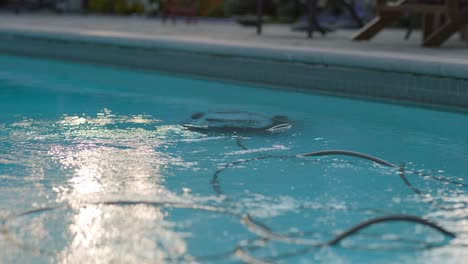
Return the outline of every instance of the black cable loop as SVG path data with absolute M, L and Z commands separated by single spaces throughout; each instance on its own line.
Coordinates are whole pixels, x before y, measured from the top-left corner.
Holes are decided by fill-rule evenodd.
M 342 150 L 326 150 L 301 154 L 296 156 L 317 156 L 338 155 L 355 156 L 353 157 L 361 158 L 375 162 L 375 163 L 400 170 L 400 176 L 407 186 L 419 195 L 421 195 L 419 190 L 413 187 L 409 181 L 404 174 L 403 165 L 399 167 L 391 163 L 381 159 L 365 154 L 357 152 Z M 468 184 L 463 182 L 457 181 L 452 180 L 441 177 L 434 176 L 429 174 L 422 174 L 414 170 L 405 172 L 410 173 L 416 175 L 420 177 L 425 177 L 430 178 L 434 180 L 446 183 L 460 186 L 468 188 Z M 242 142 L 242 138 L 237 136 L 236 141 L 236 145 L 243 150 L 249 150 Z M 273 155 L 269 157 L 274 157 Z
M 299 250 L 284 253 L 271 259 L 260 259 L 254 257 L 247 252 L 245 247 L 239 246 L 236 251 L 236 255 L 244 261 L 248 263 L 275 263 L 273 260 L 301 255 L 321 248 L 338 246 L 340 242 L 349 237 L 354 235 L 364 229 L 380 223 L 393 222 L 407 222 L 420 224 L 430 228 L 452 239 L 457 237 L 455 234 L 434 223 L 419 217 L 410 215 L 391 215 L 371 219 L 360 223 L 335 236 L 331 239 L 324 243 L 312 243 L 308 244 L 307 240 L 292 240 L 291 236 L 276 234 L 270 234 L 265 238 L 265 242 L 272 241 L 305 246 L 308 246 Z M 426 250 L 441 246 L 434 243 L 423 243 L 421 247 L 407 248 L 409 250 Z M 260 226 L 257 230 L 250 230 L 261 237 L 264 237 L 265 233 L 272 233 L 268 230 L 262 230 Z M 253 224 L 256 222 L 252 219 L 245 216 L 244 221 L 252 221 Z M 389 248 L 385 250 L 395 251 L 395 248 Z M 345 248 L 352 249 L 349 247 L 342 247 Z M 368 251 L 368 248 L 363 249 Z
M 408 215 L 394 215 L 390 216 L 387 216 L 376 218 L 371 219 L 367 221 L 361 223 L 351 228 L 325 243 L 330 246 L 336 245 L 344 239 L 358 232 L 363 229 L 371 226 L 377 224 L 385 222 L 394 222 L 398 221 L 411 222 L 421 224 L 431 228 L 450 238 L 455 238 L 456 236 L 455 234 L 429 221 L 419 217 Z
M 257 249 L 253 248 L 241 247 L 239 246 L 236 250 L 236 256 L 246 263 L 264 263 L 273 264 L 277 263 L 276 260 L 280 260 L 295 257 L 316 251 L 322 247 L 304 247 L 300 249 L 286 252 L 276 255 L 267 259 L 257 258 L 247 252 Z M 376 249 L 355 247 L 345 247 L 341 246 L 341 248 L 347 249 L 369 251 L 386 251 L 395 252 L 396 250 L 400 252 L 403 250 L 407 251 L 422 250 L 429 250 L 441 246 L 434 244 L 426 243 L 420 247 L 394 248 L 380 248 Z M 461 245 L 458 247 L 464 248 L 468 247 L 468 243 L 467 245 Z M 455 247 L 458 245 L 454 245 Z
M 325 243 L 319 243 L 310 240 L 291 237 L 286 235 L 276 234 L 270 228 L 254 219 L 248 214 L 241 214 L 227 210 L 227 209 L 210 205 L 185 203 L 145 201 L 118 200 L 114 201 L 108 201 L 89 203 L 80 203 L 80 207 L 92 205 L 112 205 L 121 206 L 144 205 L 158 207 L 185 209 L 191 209 L 218 213 L 228 215 L 239 218 L 241 223 L 251 232 L 266 240 L 306 246 L 313 248 L 320 247 L 335 246 L 340 242 L 346 238 L 352 236 L 363 229 L 376 224 L 386 222 L 402 221 L 418 223 L 429 227 L 451 238 L 456 238 L 455 234 L 425 219 L 416 216 L 406 215 L 396 215 L 380 217 L 371 219 L 354 226 Z M 1 230 L 3 235 L 11 242 L 22 249 L 41 255 L 51 256 L 55 255 L 54 252 L 48 251 L 23 244 L 15 240 L 10 234 L 8 230 L 8 222 L 21 217 L 49 211 L 53 211 L 60 208 L 73 208 L 70 204 L 34 209 L 10 216 L 4 219 Z M 193 257 L 195 259 L 218 259 L 233 254 L 238 255 L 242 247 L 238 246 L 235 250 L 224 253 L 209 256 Z
M 359 158 L 371 161 L 381 165 L 397 169 L 400 167 L 379 158 L 368 155 L 362 153 L 344 150 L 325 150 L 323 151 L 311 152 L 302 154 L 294 155 L 267 156 L 261 156 L 247 159 L 239 160 L 229 163 L 228 163 L 222 167 L 217 169 L 213 175 L 211 182 L 214 190 L 217 194 L 223 194 L 220 186 L 219 179 L 219 174 L 226 169 L 243 163 L 247 163 L 253 161 L 274 158 L 280 159 L 283 158 L 290 158 L 313 157 L 322 156 L 339 155 L 350 156 Z M 400 174 L 400 177 L 407 183 L 412 186 L 406 178 L 405 176 Z M 417 190 L 416 188 L 412 187 L 413 190 Z
M 234 161 L 235 162 L 228 163 L 222 167 L 217 169 L 213 175 L 210 182 L 212 185 L 214 192 L 219 195 L 224 194 L 221 188 L 220 182 L 219 178 L 221 173 L 225 170 L 236 165 L 258 160 L 277 158 L 279 159 L 284 158 L 316 157 L 325 156 L 335 155 L 348 156 L 359 158 L 377 163 L 377 164 L 398 170 L 398 174 L 401 179 L 406 186 L 413 192 L 425 201 L 427 198 L 420 189 L 416 188 L 409 180 L 405 175 L 405 171 L 404 164 L 398 166 L 394 164 L 379 158 L 369 155 L 362 153 L 352 151 L 344 150 L 322 150 L 324 151 L 319 151 L 300 154 L 296 155 L 264 156 L 260 156 L 252 158 Z M 453 209 L 451 208 L 445 207 L 437 203 L 434 199 L 426 201 L 438 209 L 448 211 Z M 437 179 L 443 182 L 455 184 L 459 184 L 458 182 L 454 183 L 449 180 Z
M 259 160 L 274 158 L 292 158 L 295 156 L 286 155 L 282 155 L 284 156 L 259 156 L 247 159 L 243 159 L 228 163 L 227 163 L 222 167 L 218 168 L 214 173 L 210 182 L 216 194 L 220 195 L 224 194 L 221 189 L 219 182 L 219 177 L 220 173 L 224 171 L 226 169 L 240 164 L 247 163 L 252 161 Z
M 241 214 L 228 208 L 201 204 L 168 202 L 117 200 L 91 203 L 81 203 L 80 206 L 96 205 L 111 206 L 124 206 L 143 205 L 157 207 L 188 209 L 218 213 L 232 216 L 239 219 L 242 225 L 249 231 L 255 234 L 265 241 L 274 241 L 278 242 L 306 246 L 298 254 L 306 253 L 319 248 L 328 247 L 341 246 L 340 242 L 354 235 L 371 226 L 382 223 L 403 221 L 423 225 L 432 229 L 452 239 L 456 237 L 455 234 L 436 224 L 420 217 L 409 215 L 389 215 L 370 219 L 360 223 L 335 236 L 331 239 L 325 242 L 318 242 L 314 240 L 294 237 L 290 235 L 277 234 L 270 228 L 264 224 L 254 219 L 248 214 Z M 281 155 L 277 156 L 265 155 L 253 158 L 231 162 L 216 170 L 211 181 L 215 193 L 222 194 L 219 179 L 220 173 L 226 169 L 236 165 L 256 160 L 260 160 L 272 158 L 290 158 L 313 157 L 336 155 L 350 156 L 363 159 L 374 162 L 380 165 L 392 168 L 397 169 L 400 177 L 406 186 L 422 198 L 425 198 L 423 193 L 411 184 L 405 174 L 404 165 L 398 166 L 379 158 L 362 153 L 343 150 L 324 150 L 322 151 L 312 152 L 296 155 Z M 55 256 L 54 252 L 44 250 L 23 244 L 15 240 L 11 235 L 8 229 L 8 223 L 20 217 L 53 211 L 62 208 L 74 208 L 69 204 L 63 205 L 39 208 L 26 211 L 15 215 L 9 216 L 2 220 L 0 218 L 0 234 L 2 234 L 9 240 L 19 247 L 29 251 L 34 251 L 42 255 Z M 258 259 L 249 255 L 240 244 L 235 249 L 219 254 L 207 256 L 193 257 L 197 261 L 222 259 L 234 255 L 239 257 L 246 262 L 253 263 L 273 263 L 269 260 Z M 419 176 L 428 177 L 435 180 L 467 187 L 468 185 L 462 182 L 453 181 L 442 177 L 420 174 L 413 171 L 405 171 Z M 236 137 L 236 145 L 243 150 L 249 150 L 242 142 L 242 137 Z M 277 127 L 272 127 L 273 130 L 268 132 L 275 132 L 274 129 L 288 129 L 288 124 L 283 124 Z M 426 249 L 436 247 L 438 245 L 426 243 L 421 249 Z M 287 253 L 281 257 L 292 256 L 292 253 Z M 430 200 L 431 203 L 436 204 L 434 200 Z
M 116 201 L 88 202 L 78 203 L 80 208 L 88 206 L 126 206 L 143 205 L 155 207 L 162 207 L 172 209 L 190 209 L 218 213 L 232 216 L 241 219 L 241 215 L 223 208 L 210 205 L 185 203 L 169 202 L 145 201 L 121 200 L 114 200 Z M 56 256 L 56 252 L 43 249 L 39 247 L 35 247 L 21 242 L 15 239 L 10 233 L 8 229 L 8 223 L 18 218 L 31 215 L 52 211 L 63 208 L 73 209 L 77 207 L 70 204 L 63 204 L 61 205 L 33 209 L 9 216 L 3 219 L 0 232 L 8 241 L 19 248 L 34 254 L 37 255 L 51 257 Z M 229 257 L 235 253 L 235 250 L 230 250 L 225 252 L 217 254 L 204 256 L 189 256 L 196 261 L 220 260 Z M 167 261 L 177 261 L 174 259 L 167 259 Z
M 236 139 L 236 143 L 238 147 L 242 150 L 248 150 L 248 149 L 242 142 L 242 138 L 239 136 L 237 136 Z
M 445 183 L 456 185 L 459 185 L 457 186 L 468 188 L 468 184 L 465 183 L 460 181 L 456 181 L 442 177 L 438 176 L 434 176 L 429 174 L 420 173 L 416 171 L 409 171 L 409 173 L 413 174 L 420 177 L 427 178 L 428 178 Z
M 117 201 L 112 201 L 93 203 L 86 203 L 83 205 L 114 205 L 123 206 L 144 204 L 142 205 L 171 208 L 183 208 L 220 213 L 230 215 L 239 218 L 241 223 L 251 232 L 268 241 L 274 241 L 291 244 L 307 246 L 307 248 L 302 250 L 300 254 L 309 252 L 314 249 L 323 247 L 336 246 L 343 240 L 361 231 L 361 230 L 378 223 L 400 221 L 411 222 L 421 224 L 431 228 L 450 238 L 456 238 L 455 234 L 429 221 L 419 217 L 408 215 L 391 215 L 371 219 L 354 226 L 344 232 L 339 234 L 332 239 L 324 243 L 301 238 L 297 238 L 286 235 L 276 234 L 270 228 L 254 219 L 248 214 L 241 215 L 227 209 L 214 206 L 199 204 L 186 204 L 170 202 L 160 202 L 119 200 Z M 384 166 L 397 169 L 400 177 L 406 186 L 422 198 L 425 198 L 423 193 L 418 189 L 412 185 L 405 175 L 404 165 L 398 166 L 376 157 L 361 153 L 344 150 L 326 150 L 322 151 L 312 152 L 296 155 L 288 155 L 274 156 L 270 155 L 235 161 L 227 164 L 223 167 L 217 169 L 212 178 L 211 183 L 216 193 L 222 194 L 219 182 L 219 176 L 221 172 L 230 167 L 247 162 L 272 158 L 290 158 L 311 157 L 337 155 L 351 156 L 371 161 Z M 235 249 L 225 253 L 210 256 L 192 257 L 196 260 L 212 260 L 221 259 L 233 255 L 233 254 L 250 263 L 272 263 L 264 260 L 259 260 L 251 256 L 239 245 Z M 11 237 L 7 228 L 8 222 L 19 217 L 55 210 L 63 206 L 57 206 L 55 207 L 47 207 L 26 211 L 17 215 L 8 217 L 1 222 L 1 233 L 6 236 L 9 241 Z M 468 187 L 467 184 L 429 175 L 420 175 L 413 171 L 409 172 L 419 176 L 428 177 L 439 181 L 458 185 Z M 34 251 L 42 255 L 54 255 L 54 253 L 31 247 L 17 242 L 16 245 L 26 250 Z M 242 150 L 248 150 L 242 143 L 242 138 L 236 137 L 236 143 Z M 423 248 L 432 248 L 437 245 L 425 244 Z M 430 200 L 430 203 L 437 205 L 434 200 Z
M 213 176 L 211 183 L 212 183 L 214 191 L 218 194 L 224 194 L 221 190 L 219 179 L 220 173 L 227 168 L 240 164 L 252 161 L 273 158 L 312 157 L 334 155 L 342 155 L 355 157 L 365 159 L 387 167 L 393 168 L 398 170 L 398 174 L 403 182 L 409 189 L 420 197 L 425 199 L 424 194 L 409 181 L 405 174 L 404 165 L 398 166 L 379 158 L 362 153 L 343 150 L 325 150 L 323 151 L 311 152 L 294 156 L 290 155 L 282 156 L 262 156 L 244 160 L 240 160 L 227 164 L 223 167 L 218 169 Z M 299 239 L 273 233 L 269 228 L 266 228 L 248 215 L 246 215 L 243 219 L 247 227 L 254 227 L 251 231 L 262 237 L 270 240 L 301 245 L 308 245 L 314 247 L 321 246 L 316 244 L 316 241 L 304 239 Z M 397 215 L 388 217 L 373 219 L 375 223 L 385 220 L 386 221 L 411 221 L 426 224 L 450 237 L 454 237 L 454 234 L 442 229 L 421 218 L 409 217 L 405 218 Z M 344 232 L 343 234 L 328 242 L 330 245 L 334 245 L 346 237 Z M 373 223 L 374 222 L 364 222 L 361 226 L 357 226 L 353 229 L 348 230 L 348 232 L 357 232 L 361 228 Z M 441 209 L 446 209 L 439 205 L 433 199 L 429 200 L 432 205 Z
M 360 236 L 368 238 L 377 238 L 386 241 L 399 242 L 408 244 L 409 243 L 414 244 L 418 243 L 427 245 L 427 243 L 423 241 L 409 238 L 403 238 L 399 237 L 396 239 L 388 239 L 383 236 L 387 234 L 369 233 L 364 232 L 360 231 Z M 298 233 L 301 236 L 310 236 L 316 234 L 320 234 L 321 236 L 326 235 L 330 236 L 335 237 L 343 233 L 341 232 L 337 232 L 315 231 L 311 231 L 307 232 L 303 232 L 299 233 L 294 232 L 290 232 L 286 234 L 281 234 L 290 237 L 297 237 Z M 257 238 L 252 241 L 257 242 L 267 243 L 271 241 L 266 238 Z M 416 247 L 402 247 L 398 248 L 394 247 L 388 247 L 392 250 L 399 249 L 410 250 L 414 250 Z M 355 246 L 350 246 L 338 245 L 342 248 L 349 249 L 354 249 L 359 248 Z M 375 250 L 375 249 L 368 247 L 359 247 L 360 251 L 361 250 Z M 252 243 L 251 241 L 247 240 L 246 243 Z M 377 250 L 382 251 L 382 247 Z M 258 246 L 253 247 L 257 248 Z M 251 249 L 251 247 L 248 248 Z

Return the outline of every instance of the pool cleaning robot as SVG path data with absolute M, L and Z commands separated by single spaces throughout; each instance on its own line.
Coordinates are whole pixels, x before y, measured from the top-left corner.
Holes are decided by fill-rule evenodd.
M 287 117 L 277 115 L 271 117 L 249 112 L 206 112 L 204 113 L 200 112 L 192 115 L 190 119 L 182 124 L 182 126 L 189 130 L 204 133 L 259 133 L 276 133 L 285 131 L 291 129 L 292 125 L 289 121 Z

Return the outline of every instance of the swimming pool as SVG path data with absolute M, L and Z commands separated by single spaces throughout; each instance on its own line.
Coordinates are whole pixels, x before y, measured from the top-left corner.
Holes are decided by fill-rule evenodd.
M 467 219 L 468 115 L 394 105 L 237 85 L 124 69 L 0 55 L 0 259 L 4 263 L 88 262 L 91 258 L 97 263 L 119 262 L 134 263 L 161 262 L 264 263 L 273 262 L 296 263 L 381 263 L 462 263 L 467 256 L 468 224 Z M 275 133 L 218 131 L 202 133 L 183 127 L 195 113 L 250 113 L 263 117 L 284 116 L 292 125 L 291 129 Z M 352 227 L 369 219 L 402 214 L 423 218 L 455 234 L 454 239 L 429 226 L 407 221 L 385 222 L 368 227 L 331 245 L 333 238 Z M 366 154 L 358 157 L 340 153 L 318 151 L 344 150 Z

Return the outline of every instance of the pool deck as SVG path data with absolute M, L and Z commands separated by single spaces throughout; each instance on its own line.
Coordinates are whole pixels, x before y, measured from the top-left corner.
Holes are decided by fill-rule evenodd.
M 233 22 L 225 20 L 202 20 L 195 24 L 188 25 L 180 18 L 176 24 L 170 23 L 164 24 L 157 18 L 86 15 L 25 14 L 16 15 L 9 13 L 0 13 L 0 32 L 16 30 L 25 33 L 55 35 L 55 37 L 70 35 L 99 38 L 128 39 L 147 43 L 152 42 L 170 41 L 182 43 L 194 43 L 213 47 L 236 48 L 234 47 L 260 49 L 274 51 L 297 51 L 312 54 L 320 53 L 330 55 L 359 56 L 387 59 L 394 59 L 403 58 L 407 61 L 418 61 L 430 63 L 445 64 L 452 64 L 462 66 L 468 66 L 468 43 L 461 40 L 457 35 L 440 48 L 422 48 L 420 45 L 421 33 L 416 31 L 409 41 L 404 40 L 404 30 L 386 29 L 372 41 L 356 42 L 350 39 L 355 30 L 342 30 L 331 33 L 324 37 L 317 33 L 313 39 L 307 39 L 305 32 L 293 32 L 288 25 L 265 25 L 263 36 L 257 36 L 254 28 L 241 26 Z M 468 78 L 468 67 L 466 72 L 462 72 L 462 77 Z M 183 47 L 174 44 L 174 49 Z
M 50 47 L 59 42 L 68 42 L 72 41 L 86 45 L 92 44 L 104 46 L 112 46 L 120 51 L 124 48 L 138 48 L 142 50 L 161 51 L 176 53 L 185 53 L 193 55 L 208 54 L 214 56 L 246 59 L 254 62 L 265 61 L 295 65 L 318 66 L 366 70 L 378 72 L 423 76 L 439 79 L 449 78 L 463 82 L 455 85 L 452 92 L 443 88 L 447 83 L 439 83 L 432 89 L 442 94 L 433 96 L 453 97 L 455 95 L 463 97 L 451 102 L 448 98 L 444 104 L 453 103 L 464 108 L 468 108 L 468 88 L 465 87 L 468 81 L 468 43 L 455 36 L 440 48 L 424 48 L 420 46 L 421 33 L 416 31 L 408 41 L 404 40 L 405 31 L 397 29 L 386 29 L 370 42 L 355 42 L 350 39 L 355 30 L 341 30 L 331 33 L 324 37 L 316 33 L 313 39 L 308 39 L 305 32 L 293 32 L 288 25 L 265 24 L 263 35 L 258 37 L 254 28 L 241 26 L 229 20 L 199 20 L 197 24 L 188 25 L 181 18 L 175 25 L 171 22 L 164 24 L 157 18 L 86 15 L 60 15 L 45 13 L 15 15 L 3 12 L 0 16 L 0 35 L 3 39 L 0 43 L 0 51 L 29 55 L 41 53 L 45 46 L 33 45 L 35 40 L 47 41 Z M 30 41 L 28 45 L 18 46 L 9 42 L 13 37 L 24 42 Z M 396 95 L 389 96 L 400 100 L 402 90 Z M 407 88 L 413 80 L 405 80 L 404 86 Z M 372 95 L 369 86 L 363 93 Z M 76 58 L 80 57 L 80 49 L 76 49 Z M 233 73 L 220 73 L 221 78 L 225 76 Z M 402 99 L 411 99 L 409 95 L 404 95 Z M 130 59 L 121 57 L 121 61 Z M 194 64 L 192 68 L 200 67 Z

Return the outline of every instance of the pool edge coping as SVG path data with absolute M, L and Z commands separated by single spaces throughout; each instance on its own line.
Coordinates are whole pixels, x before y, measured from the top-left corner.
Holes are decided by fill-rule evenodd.
M 468 61 L 449 58 L 443 59 L 436 57 L 411 56 L 385 52 L 340 51 L 335 49 L 309 48 L 276 46 L 235 43 L 234 44 L 223 41 L 210 42 L 167 36 L 146 37 L 122 34 L 117 36 L 93 34 L 91 30 L 89 34 L 51 31 L 36 31 L 18 28 L 14 29 L 0 28 L 0 36 L 19 39 L 38 40 L 48 42 L 79 43 L 89 45 L 110 46 L 122 48 L 175 52 L 211 56 L 230 57 L 244 59 L 269 61 L 273 62 L 330 67 L 350 68 L 355 69 L 403 74 L 429 76 L 445 78 L 468 80 Z

